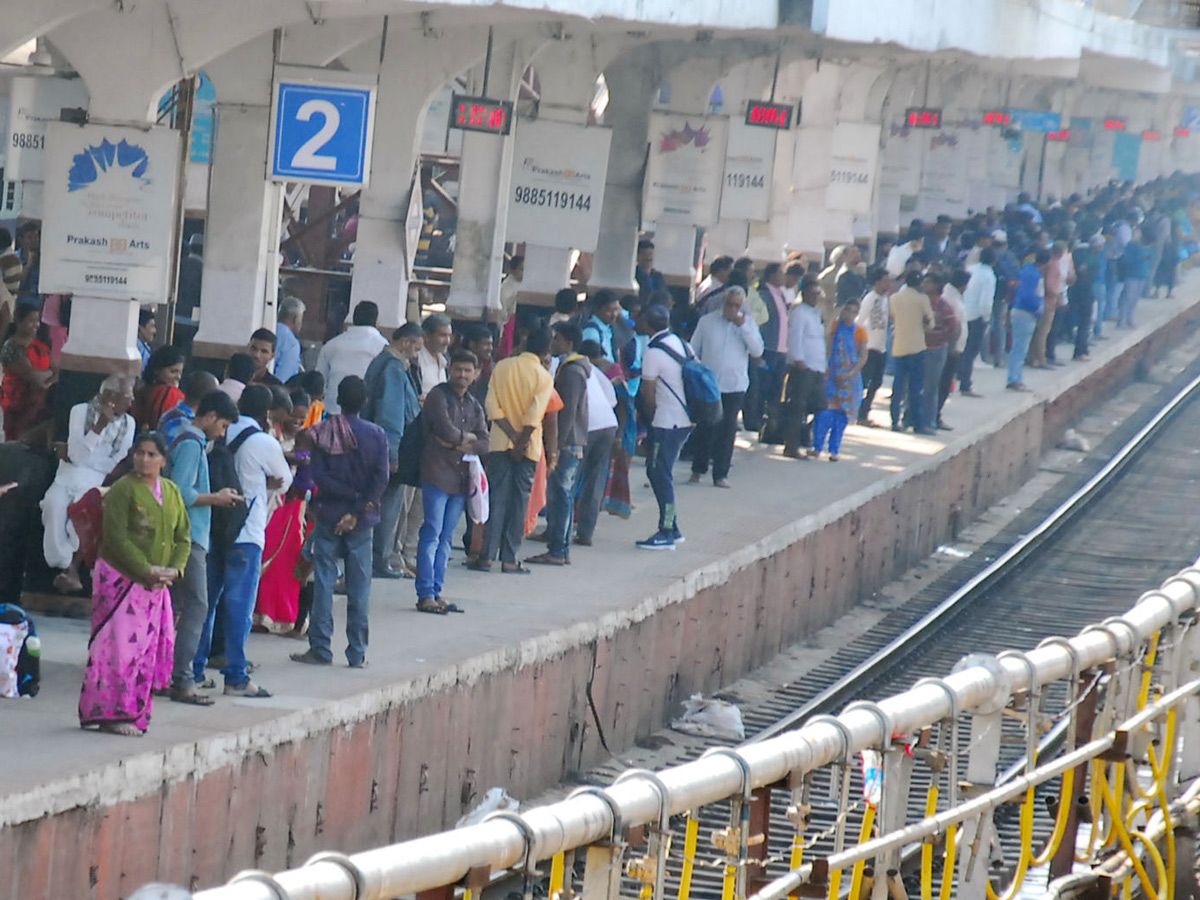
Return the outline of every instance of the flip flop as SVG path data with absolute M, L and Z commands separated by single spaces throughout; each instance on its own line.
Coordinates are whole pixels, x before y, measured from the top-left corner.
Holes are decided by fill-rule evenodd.
M 427 597 L 426 599 L 418 602 L 416 606 L 418 612 L 436 615 L 444 615 L 448 612 L 447 608 L 436 600 Z
M 177 688 L 170 688 L 169 697 L 172 701 L 185 704 L 200 706 L 214 706 L 214 701 L 211 697 L 198 693 L 194 690 L 190 690 Z

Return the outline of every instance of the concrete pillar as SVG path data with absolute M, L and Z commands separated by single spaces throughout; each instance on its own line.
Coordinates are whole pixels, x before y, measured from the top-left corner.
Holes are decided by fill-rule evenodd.
M 602 67 L 601 56 L 608 56 L 592 42 L 565 40 L 547 45 L 533 60 L 532 64 L 538 76 L 540 87 L 538 120 L 561 122 L 582 126 L 588 123 L 597 77 Z M 524 252 L 525 262 L 519 302 L 550 306 L 555 292 L 569 285 L 574 253 L 571 249 L 555 248 L 527 243 Z
M 206 69 L 215 86 L 218 100 L 215 110 L 216 123 L 209 177 L 208 210 L 199 327 L 192 350 L 200 359 L 223 360 L 246 345 L 252 331 L 274 321 L 274 307 L 278 278 L 278 226 L 282 213 L 282 185 L 264 178 L 264 163 L 269 131 L 273 47 L 270 35 L 244 44 Z
M 447 310 L 454 317 L 481 321 L 487 309 L 499 309 L 499 288 L 503 272 L 505 223 L 507 216 L 514 141 L 512 133 L 506 136 L 466 131 L 463 142 L 455 252 Z M 494 42 L 487 80 L 487 96 L 516 101 L 521 79 L 530 55 L 528 48 L 519 41 Z M 470 80 L 472 93 L 484 94 L 484 68 L 477 67 Z
M 380 306 L 380 324 L 386 329 L 406 322 L 410 266 L 417 247 L 409 245 L 406 226 L 419 155 L 419 144 L 430 97 L 485 54 L 487 28 L 437 29 L 407 25 L 396 17 L 390 18 L 382 60 L 378 62 L 380 75 L 370 181 L 361 196 L 351 293 L 351 306 L 368 299 Z
M 630 52 L 604 70 L 610 97 L 603 123 L 613 129 L 599 240 L 594 259 L 592 276 L 589 285 L 593 289 L 609 288 L 622 293 L 636 292 L 634 273 L 637 240 L 641 224 L 640 217 L 643 170 L 645 162 L 651 104 L 658 91 L 662 76 L 662 67 L 656 47 L 646 47 Z

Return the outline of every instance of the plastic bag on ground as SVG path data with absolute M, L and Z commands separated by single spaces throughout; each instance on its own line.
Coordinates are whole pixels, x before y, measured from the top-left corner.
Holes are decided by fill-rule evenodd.
M 745 730 L 740 711 L 736 705 L 717 699 L 706 699 L 700 694 L 694 694 L 684 704 L 684 714 L 678 719 L 671 722 L 671 729 L 681 732 L 706 737 L 713 737 L 731 740 L 745 740 Z

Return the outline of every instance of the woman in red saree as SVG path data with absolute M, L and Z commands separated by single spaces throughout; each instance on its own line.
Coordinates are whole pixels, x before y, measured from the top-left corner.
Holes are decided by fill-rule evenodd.
M 312 444 L 301 428 L 310 414 L 311 399 L 303 390 L 291 390 L 292 412 L 286 420 L 274 423 L 274 432 L 293 471 L 293 484 L 282 504 L 272 511 L 266 527 L 261 572 L 254 616 L 255 631 L 263 632 L 286 633 L 293 629 L 298 617 L 299 597 L 303 581 L 301 570 L 305 568 L 301 556 L 305 541 L 311 529 L 306 517 L 311 480 L 307 473 Z
M 48 390 L 57 377 L 52 366 L 50 348 L 37 337 L 41 326 L 41 314 L 34 305 L 18 305 L 7 338 L 0 349 L 0 364 L 3 368 L 3 377 L 0 381 L 0 407 L 3 411 L 5 441 L 16 441 L 50 417 L 47 400 Z
M 152 353 L 143 373 L 142 383 L 138 390 L 131 410 L 140 431 L 156 430 L 162 415 L 182 403 L 185 397 L 179 387 L 184 367 L 184 358 L 182 352 L 174 346 L 168 345 L 159 348 Z

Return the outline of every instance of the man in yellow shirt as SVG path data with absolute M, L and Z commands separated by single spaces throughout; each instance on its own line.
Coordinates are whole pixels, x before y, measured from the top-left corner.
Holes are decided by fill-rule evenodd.
M 548 329 L 542 328 L 527 337 L 525 352 L 497 363 L 492 373 L 485 404 L 487 414 L 492 423 L 486 469 L 489 485 L 490 515 L 486 526 L 482 555 L 468 567 L 480 571 L 489 571 L 498 555 L 503 573 L 528 574 L 530 570 L 521 565 L 518 558 L 524 533 L 525 515 L 538 462 L 543 452 L 542 425 L 553 388 L 553 381 L 542 358 L 549 355 L 551 335 Z

